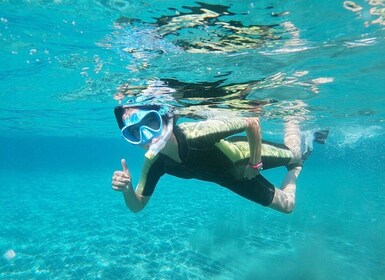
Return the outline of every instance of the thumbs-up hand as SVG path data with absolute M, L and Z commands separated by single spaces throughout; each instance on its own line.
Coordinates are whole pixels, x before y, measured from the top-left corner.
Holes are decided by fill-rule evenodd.
M 122 169 L 123 170 L 115 171 L 112 178 L 112 189 L 116 191 L 119 191 L 124 192 L 132 188 L 131 176 L 125 160 L 126 159 L 122 159 L 121 161 Z

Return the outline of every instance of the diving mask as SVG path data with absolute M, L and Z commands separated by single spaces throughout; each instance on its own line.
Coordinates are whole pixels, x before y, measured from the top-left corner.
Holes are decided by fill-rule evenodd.
M 163 130 L 163 121 L 161 115 L 158 111 L 152 110 L 138 110 L 123 120 L 124 126 L 121 130 L 122 136 L 130 143 L 136 145 L 145 145 L 151 142 L 151 140 L 158 137 L 162 134 Z

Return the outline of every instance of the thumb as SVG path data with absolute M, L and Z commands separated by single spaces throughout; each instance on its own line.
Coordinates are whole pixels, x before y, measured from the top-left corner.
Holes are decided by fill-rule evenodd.
M 122 168 L 124 173 L 129 175 L 129 172 L 125 159 L 122 159 L 121 162 Z

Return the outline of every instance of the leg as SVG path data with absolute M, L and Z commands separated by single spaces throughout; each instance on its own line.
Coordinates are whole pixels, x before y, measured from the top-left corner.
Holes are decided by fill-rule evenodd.
M 288 121 L 285 125 L 284 143 L 291 151 L 293 155 L 292 159 L 290 160 L 289 164 L 297 163 L 301 161 L 302 157 L 301 144 L 301 139 L 300 130 L 298 124 L 293 121 Z
M 302 169 L 300 165 L 288 171 L 287 175 L 286 175 L 282 184 L 281 189 L 275 189 L 274 197 L 272 203 L 268 206 L 274 209 L 285 213 L 289 213 L 293 210 L 295 205 L 295 201 L 296 183 L 299 175 Z M 290 121 L 286 124 L 285 129 L 284 142 L 286 146 L 290 149 L 293 155 L 292 159 L 290 160 L 289 164 L 297 163 L 301 161 L 302 157 L 301 146 L 301 140 L 299 126 L 294 121 Z
M 301 171 L 302 167 L 298 166 L 288 171 L 288 172 L 282 184 L 281 189 L 275 189 L 275 191 L 272 203 L 268 206 L 271 208 L 285 213 L 291 213 L 293 210 L 295 205 L 295 201 L 296 183 L 299 175 Z
M 264 206 L 269 206 L 272 202 L 274 197 L 275 189 L 274 185 L 272 184 L 260 174 L 255 177 L 251 179 L 235 180 L 226 182 L 221 184 L 221 186 L 225 187 L 231 191 L 247 199 Z

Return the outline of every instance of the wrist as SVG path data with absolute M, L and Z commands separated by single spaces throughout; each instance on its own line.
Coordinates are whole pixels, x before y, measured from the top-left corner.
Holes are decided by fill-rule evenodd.
M 131 183 L 127 183 L 125 187 L 123 188 L 122 188 L 121 192 L 125 193 L 129 193 L 129 192 L 133 191 L 132 185 Z
M 263 169 L 263 165 L 262 161 L 260 161 L 255 164 L 251 162 L 249 162 L 248 166 L 251 168 L 259 171 Z

